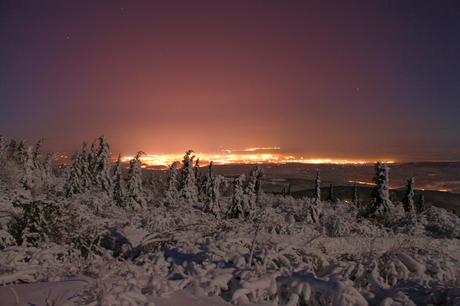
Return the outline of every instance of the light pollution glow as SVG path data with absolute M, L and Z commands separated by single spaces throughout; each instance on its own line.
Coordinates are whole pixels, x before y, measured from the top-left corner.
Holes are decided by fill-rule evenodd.
M 258 147 L 239 150 L 232 150 L 228 149 L 222 150 L 222 153 L 194 153 L 196 157 L 200 159 L 201 162 L 208 163 L 211 161 L 215 164 L 219 165 L 238 164 L 282 164 L 291 163 L 314 164 L 344 164 L 356 165 L 373 163 L 377 160 L 351 159 L 319 158 L 311 158 L 297 157 L 292 155 L 280 153 L 263 153 L 258 151 L 267 151 L 280 150 L 280 147 Z M 140 159 L 144 166 L 168 166 L 174 162 L 182 160 L 184 153 L 178 154 L 143 154 Z M 122 161 L 126 162 L 133 158 L 133 156 L 123 156 Z M 394 160 L 384 160 L 385 163 L 394 163 Z
M 371 186 L 375 186 L 376 184 L 372 182 L 361 181 L 357 180 L 348 180 L 348 183 L 351 183 L 359 185 Z M 438 189 L 434 188 L 435 189 L 427 188 L 429 189 L 423 188 L 418 189 L 422 191 L 429 190 L 441 192 L 450 192 L 450 190 L 446 188 L 442 188 Z M 396 189 L 404 187 L 405 186 L 391 186 L 388 188 L 392 189 Z

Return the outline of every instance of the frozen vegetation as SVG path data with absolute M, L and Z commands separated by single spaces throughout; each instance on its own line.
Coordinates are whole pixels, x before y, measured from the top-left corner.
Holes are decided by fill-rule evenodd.
M 336 198 L 331 185 L 328 199 L 320 199 L 321 173 L 311 173 L 316 183 L 314 198 L 296 199 L 290 196 L 264 193 L 261 187 L 264 172 L 258 167 L 249 173 L 230 178 L 214 174 L 212 164 L 201 168 L 192 151 L 187 151 L 182 161 L 172 164 L 164 176 L 143 177 L 139 153 L 126 165 L 119 160 L 113 162 L 106 138 L 100 137 L 90 147 L 85 144 L 74 155 L 70 166 L 54 165 L 52 156 L 43 156 L 40 142 L 32 146 L 1 137 L 0 145 L 0 301 L 13 305 L 47 304 L 54 305 L 179 305 L 242 305 L 460 305 L 460 218 L 443 209 L 425 206 L 423 199 L 414 198 L 415 178 L 408 178 L 406 195 L 402 203 L 391 202 L 389 195 L 389 167 L 380 163 L 376 164 L 374 181 L 376 185 L 371 199 L 360 199 L 355 187 L 351 203 Z

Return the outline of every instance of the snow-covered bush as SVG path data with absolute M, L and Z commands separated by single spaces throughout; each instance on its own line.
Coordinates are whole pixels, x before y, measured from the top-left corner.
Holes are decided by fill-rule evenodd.
M 46 242 L 56 242 L 62 240 L 64 235 L 65 235 L 64 206 L 59 204 L 52 200 L 42 200 L 23 202 L 21 200 L 17 200 L 13 205 L 19 209 L 19 213 L 15 216 L 10 225 L 10 232 L 20 246 L 22 244 L 33 246 L 38 246 Z
M 460 238 L 460 218 L 457 216 L 443 209 L 432 207 L 426 211 L 426 216 L 427 222 L 425 226 L 426 231 L 435 237 L 442 238 Z
M 339 237 L 348 236 L 350 233 L 350 225 L 340 216 L 332 215 L 327 216 L 322 222 L 325 229 L 327 235 L 331 237 Z

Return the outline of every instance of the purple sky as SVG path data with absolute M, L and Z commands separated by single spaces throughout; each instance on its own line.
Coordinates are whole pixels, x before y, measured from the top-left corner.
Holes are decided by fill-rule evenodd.
M 106 133 L 114 151 L 131 152 L 141 149 L 150 153 L 177 153 L 189 148 L 211 152 L 224 148 L 239 148 L 259 146 L 279 146 L 285 151 L 317 156 L 342 157 L 403 157 L 407 159 L 459 159 L 460 153 L 460 1 L 149 1 L 15 1 L 0 2 L 0 134 L 30 141 L 44 137 L 52 150 L 73 150 L 82 142 Z

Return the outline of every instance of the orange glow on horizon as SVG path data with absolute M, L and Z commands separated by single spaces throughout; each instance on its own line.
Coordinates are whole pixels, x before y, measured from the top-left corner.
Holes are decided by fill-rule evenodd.
M 194 153 L 196 157 L 200 159 L 201 162 L 206 163 L 212 162 L 217 165 L 240 164 L 285 164 L 290 163 L 313 164 L 326 164 L 349 165 L 359 165 L 375 163 L 378 160 L 350 159 L 320 158 L 310 158 L 298 157 L 291 155 L 279 153 L 262 153 L 257 151 L 270 150 L 279 150 L 279 147 L 267 147 L 263 148 L 251 148 L 240 150 L 225 150 L 221 153 Z M 181 161 L 184 154 L 146 154 L 141 156 L 141 162 L 147 166 L 168 166 L 176 161 Z M 122 161 L 126 162 L 133 158 L 133 156 L 123 156 Z M 394 163 L 394 160 L 385 160 L 384 163 Z

